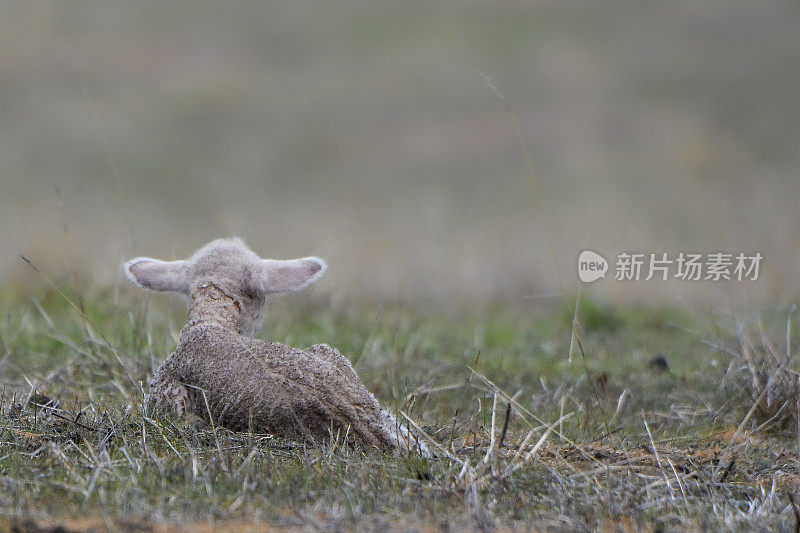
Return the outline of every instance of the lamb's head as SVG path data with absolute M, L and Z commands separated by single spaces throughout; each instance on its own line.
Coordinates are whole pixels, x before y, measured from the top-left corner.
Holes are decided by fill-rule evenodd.
M 149 290 L 178 292 L 195 299 L 203 291 L 213 288 L 231 300 L 240 313 L 238 322 L 242 335 L 254 336 L 260 329 L 263 322 L 263 308 L 267 297 L 272 294 L 299 290 L 318 279 L 326 270 L 326 262 L 316 257 L 288 260 L 260 259 L 240 238 L 215 240 L 198 250 L 187 260 L 165 261 L 144 257 L 136 258 L 125 263 L 124 268 L 127 277 L 134 283 Z

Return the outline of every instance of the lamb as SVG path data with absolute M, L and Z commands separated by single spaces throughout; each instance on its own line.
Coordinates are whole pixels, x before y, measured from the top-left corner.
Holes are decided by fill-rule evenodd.
M 367 390 L 346 358 L 327 344 L 317 344 L 305 350 L 254 339 L 263 324 L 263 308 L 269 295 L 300 290 L 321 277 L 328 266 L 322 259 L 311 257 L 292 260 L 261 259 L 239 238 L 216 240 L 199 249 L 188 260 L 164 261 L 143 257 L 130 260 L 123 266 L 127 277 L 138 286 L 154 291 L 175 291 L 190 298 L 188 322 L 181 332 L 179 345 L 155 373 L 148 401 L 163 409 L 175 409 L 179 415 L 187 412 L 235 431 L 251 429 L 289 438 L 311 441 L 328 438 L 332 433 L 347 434 L 360 445 L 387 450 L 414 450 L 429 456 L 429 449 L 416 439 L 387 411 L 381 408 L 375 397 Z

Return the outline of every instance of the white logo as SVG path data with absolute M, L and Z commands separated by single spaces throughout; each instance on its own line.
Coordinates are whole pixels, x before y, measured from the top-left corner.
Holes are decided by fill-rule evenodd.
M 589 250 L 583 250 L 578 257 L 578 276 L 581 281 L 587 283 L 593 282 L 599 279 L 604 278 L 609 266 L 605 258 L 596 252 Z

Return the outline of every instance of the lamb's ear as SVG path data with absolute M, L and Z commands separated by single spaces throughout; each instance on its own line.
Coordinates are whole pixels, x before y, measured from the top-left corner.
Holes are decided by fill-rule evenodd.
M 300 290 L 321 277 L 327 268 L 326 262 L 317 257 L 308 257 L 294 260 L 261 260 L 249 268 L 249 275 L 245 282 L 249 289 L 261 294 L 266 294 L 296 291 Z
M 175 291 L 185 293 L 189 292 L 188 275 L 189 262 L 185 261 L 175 261 L 169 262 L 143 257 L 130 260 L 124 264 L 124 270 L 128 278 L 138 286 L 155 291 Z

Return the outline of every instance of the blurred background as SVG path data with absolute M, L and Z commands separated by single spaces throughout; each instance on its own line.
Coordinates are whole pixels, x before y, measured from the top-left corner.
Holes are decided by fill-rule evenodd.
M 454 302 L 519 301 L 577 289 L 576 256 L 586 246 L 612 259 L 619 251 L 760 251 L 764 256 L 760 281 L 740 284 L 599 281 L 588 290 L 613 298 L 672 302 L 726 298 L 789 298 L 797 295 L 800 225 L 800 5 L 797 1 L 557 2 L 279 2 L 225 3 L 193 0 L 178 2 L 5 2 L 0 27 L 0 275 L 7 284 L 42 283 L 18 256 L 23 253 L 59 284 L 76 275 L 89 284 L 121 283 L 120 262 L 137 254 L 179 259 L 213 238 L 239 234 L 261 255 L 278 258 L 320 254 L 331 262 L 322 290 L 362 297 Z M 539 200 L 509 113 L 477 73 L 485 73 L 504 94 L 528 144 L 541 187 Z M 554 255 L 547 243 L 543 220 L 549 224 Z

